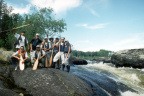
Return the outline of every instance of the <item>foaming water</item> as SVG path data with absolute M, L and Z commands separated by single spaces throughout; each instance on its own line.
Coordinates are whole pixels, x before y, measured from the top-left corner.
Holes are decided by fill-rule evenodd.
M 97 63 L 85 65 L 80 65 L 76 67 L 81 68 L 84 70 L 90 71 L 92 72 L 96 72 L 96 71 L 100 73 L 102 72 L 106 73 L 106 76 L 108 72 L 109 73 L 114 74 L 112 75 L 108 74 L 109 75 L 108 78 L 112 79 L 117 82 L 121 83 L 136 91 L 136 92 L 127 91 L 123 92 L 119 92 L 121 93 L 121 96 L 144 96 L 144 69 L 137 69 L 125 67 L 121 67 L 117 68 L 112 64 L 111 63 L 107 63 L 103 64 L 102 62 L 98 63 Z
M 144 94 L 139 94 L 129 91 L 127 91 L 120 94 L 123 96 L 144 96 Z

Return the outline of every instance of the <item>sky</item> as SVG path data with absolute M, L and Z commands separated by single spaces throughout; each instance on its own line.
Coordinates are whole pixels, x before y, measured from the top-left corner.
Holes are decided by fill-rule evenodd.
M 116 51 L 127 49 L 144 48 L 144 0 L 4 0 L 8 5 L 13 7 L 14 8 L 13 13 L 20 13 L 18 14 L 30 13 L 30 8 L 35 5 L 41 8 L 45 7 L 49 8 L 49 7 L 53 8 L 56 15 L 56 18 L 61 19 L 63 18 L 67 24 L 67 30 L 63 33 L 61 35 L 68 39 L 71 44 L 73 45 L 73 49 L 75 50 L 86 51 L 98 51 L 101 49 Z

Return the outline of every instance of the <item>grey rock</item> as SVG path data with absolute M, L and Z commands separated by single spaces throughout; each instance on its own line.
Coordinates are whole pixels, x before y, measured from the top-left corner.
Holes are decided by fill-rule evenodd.
M 128 50 L 123 50 L 116 52 L 112 55 L 111 60 L 114 65 L 116 65 L 116 67 L 120 67 L 124 66 L 127 67 L 140 68 L 144 68 L 144 49 L 132 49 Z
M 10 66 L 4 68 L 0 68 L 0 74 L 3 75 L 8 78 L 8 77 L 13 79 L 14 84 L 19 88 L 25 89 L 26 92 L 32 96 L 92 96 L 92 90 L 90 86 L 85 82 L 79 78 L 73 75 L 66 72 L 55 69 L 47 68 L 42 69 L 38 69 L 34 71 L 33 72 L 32 68 L 27 68 L 26 70 L 22 71 L 19 70 L 15 71 L 12 69 L 11 68 L 13 67 L 8 67 Z M 7 70 L 13 70 L 12 72 Z M 3 71 L 9 71 L 5 73 Z
M 0 62 L 3 63 L 11 63 L 11 57 L 14 52 L 12 51 L 1 51 L 0 49 Z

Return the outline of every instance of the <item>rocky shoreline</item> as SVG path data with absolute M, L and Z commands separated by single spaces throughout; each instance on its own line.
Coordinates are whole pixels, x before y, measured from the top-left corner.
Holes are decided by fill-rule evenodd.
M 97 63 L 101 62 L 106 63 L 111 63 L 111 57 L 98 57 L 100 58 L 96 58 L 89 61 L 96 61 Z
M 21 71 L 19 70 L 15 71 L 13 66 L 8 66 L 6 67 L 1 67 L 0 70 L 0 96 L 19 96 L 20 92 L 22 94 L 24 94 L 24 96 L 92 96 L 93 93 L 91 88 L 87 83 L 76 76 L 73 75 L 66 72 L 55 69 L 50 69 L 52 68 L 47 69 L 45 68 L 34 71 L 30 68 L 25 69 L 27 70 Z

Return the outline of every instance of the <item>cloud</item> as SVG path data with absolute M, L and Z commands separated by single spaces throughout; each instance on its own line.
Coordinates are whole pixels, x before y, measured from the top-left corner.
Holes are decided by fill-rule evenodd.
M 49 8 L 49 7 L 53 8 L 55 13 L 59 13 L 64 12 L 65 14 L 66 11 L 76 7 L 80 6 L 82 2 L 82 0 L 28 0 L 32 5 L 36 5 L 37 7 L 44 8 L 44 7 Z
M 98 24 L 90 26 L 87 24 L 76 24 L 76 26 L 80 27 L 80 26 L 90 29 L 96 29 L 105 28 L 107 24 L 108 25 L 110 23 L 104 23 L 102 24 Z
M 93 9 L 89 9 L 91 13 L 95 16 L 99 17 L 99 14 L 94 10 Z
M 29 13 L 31 5 L 29 3 L 28 6 L 27 4 L 25 8 L 19 8 L 15 6 L 13 6 L 14 10 L 10 13 L 14 13 L 25 14 Z

